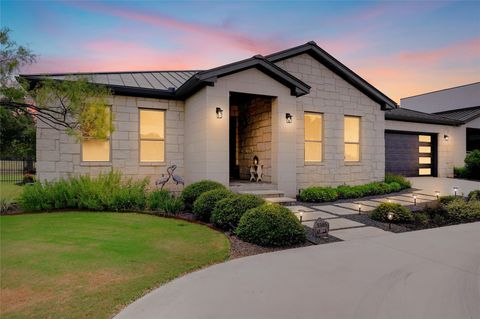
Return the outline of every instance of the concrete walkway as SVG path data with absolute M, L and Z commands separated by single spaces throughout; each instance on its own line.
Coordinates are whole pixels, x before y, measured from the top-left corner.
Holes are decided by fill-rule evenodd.
M 435 191 L 439 191 L 441 196 L 452 195 L 454 194 L 453 189 L 454 187 L 458 187 L 458 195 L 462 195 L 467 196 L 469 192 L 480 188 L 480 182 L 476 181 L 470 181 L 461 179 L 447 178 L 425 177 L 412 177 L 408 179 L 412 182 L 412 187 L 422 190 L 423 193 L 431 195 L 434 195 Z
M 214 319 L 257 318 L 334 318 L 339 319 L 354 318 L 358 319 L 419 318 L 429 319 L 454 318 L 480 318 L 480 222 L 427 230 L 396 234 L 282 251 L 238 259 L 204 269 L 178 279 L 150 293 L 124 309 L 116 318 Z

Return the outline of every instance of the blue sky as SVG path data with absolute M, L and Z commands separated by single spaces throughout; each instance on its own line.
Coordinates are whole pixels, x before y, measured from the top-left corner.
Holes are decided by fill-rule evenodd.
M 19 43 L 28 45 L 39 57 L 37 63 L 27 68 L 23 72 L 60 72 L 179 69 L 203 69 L 227 63 L 257 54 L 267 54 L 312 40 L 394 99 L 437 89 L 480 81 L 480 1 L 374 1 L 318 1 L 263 1 L 193 1 L 134 1 L 1 1 L 1 26 L 12 29 L 12 37 Z

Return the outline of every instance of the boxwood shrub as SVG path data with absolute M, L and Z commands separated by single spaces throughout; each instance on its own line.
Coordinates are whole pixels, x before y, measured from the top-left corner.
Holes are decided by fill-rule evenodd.
M 221 188 L 225 190 L 225 186 L 215 181 L 207 180 L 203 180 L 198 182 L 193 183 L 185 187 L 181 194 L 181 198 L 183 201 L 187 210 L 193 210 L 193 205 L 195 201 L 201 194 L 210 190 Z
M 480 219 L 480 201 L 475 199 L 467 201 L 462 198 L 457 198 L 447 204 L 445 208 L 447 212 L 447 218 L 451 221 L 455 222 L 462 221 L 471 221 L 475 220 Z
M 383 222 L 389 222 L 387 215 L 390 211 L 394 213 L 392 221 L 394 223 L 411 223 L 414 219 L 413 215 L 410 209 L 406 208 L 399 204 L 395 203 L 381 203 L 378 207 L 374 209 L 370 215 L 372 219 Z
M 385 175 L 384 182 L 388 184 L 394 182 L 398 183 L 401 187 L 401 189 L 404 189 L 411 188 L 411 182 L 403 176 L 399 175 L 396 175 L 388 173 Z
M 247 242 L 262 246 L 289 246 L 305 242 L 306 237 L 304 228 L 299 221 L 288 208 L 275 204 L 264 204 L 258 207 L 248 210 L 241 218 L 238 226 L 236 230 L 238 237 Z
M 245 212 L 250 209 L 255 208 L 265 203 L 263 199 L 257 196 L 249 194 L 242 194 L 238 195 L 230 196 L 217 202 L 212 212 L 211 217 L 211 222 L 217 227 L 228 230 L 236 228 L 240 219 Z
M 381 182 L 374 182 L 366 184 L 354 186 L 342 185 L 335 188 L 327 187 L 310 187 L 302 190 L 298 196 L 299 201 L 312 202 L 325 202 L 334 201 L 338 199 L 345 199 L 365 197 L 366 196 L 381 195 L 399 191 L 410 186 L 409 181 L 404 178 L 405 177 L 392 175 L 393 177 L 388 180 L 394 179 L 399 181 Z
M 468 200 L 480 200 L 480 188 L 479 190 L 475 190 L 471 191 L 468 195 Z
M 309 202 L 323 202 L 334 201 L 338 199 L 338 194 L 337 190 L 330 187 L 310 187 L 305 189 L 300 192 L 299 197 L 300 201 Z
M 193 207 L 193 212 L 197 218 L 197 219 L 201 220 L 205 222 L 210 222 L 211 214 L 217 203 L 219 201 L 234 195 L 231 191 L 223 188 L 218 188 L 206 192 L 200 195 L 195 201 Z

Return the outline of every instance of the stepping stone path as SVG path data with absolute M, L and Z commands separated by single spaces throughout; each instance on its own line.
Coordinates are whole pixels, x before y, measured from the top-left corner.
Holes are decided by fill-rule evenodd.
M 320 204 L 311 206 L 303 205 L 287 206 L 300 220 L 300 215 L 304 226 L 312 228 L 314 223 L 317 218 L 325 219 L 330 224 L 330 235 L 342 240 L 349 240 L 380 236 L 390 233 L 379 228 L 365 225 L 365 224 L 345 218 L 346 215 L 358 214 L 358 205 L 361 204 L 361 213 L 370 212 L 382 203 L 387 202 L 397 203 L 406 206 L 412 206 L 414 203 L 413 194 L 417 197 L 416 201 L 418 205 L 435 200 L 436 196 L 415 192 L 410 192 L 384 197 L 370 198 L 367 200 L 358 199 L 344 202 Z

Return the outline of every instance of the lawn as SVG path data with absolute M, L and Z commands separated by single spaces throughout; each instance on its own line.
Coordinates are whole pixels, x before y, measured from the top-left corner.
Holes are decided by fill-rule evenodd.
M 18 198 L 18 196 L 21 194 L 22 188 L 23 190 L 22 186 L 17 185 L 8 183 L 0 183 L 0 199 L 4 199 L 9 203 L 13 201 Z
M 126 305 L 144 294 L 148 290 L 183 274 L 207 265 L 225 260 L 229 253 L 229 241 L 224 235 L 207 227 L 182 221 L 132 213 L 101 213 L 76 212 L 72 213 L 52 213 L 5 216 L 0 217 L 1 234 L 0 249 L 1 254 L 0 317 L 4 319 L 11 318 L 109 318 Z

